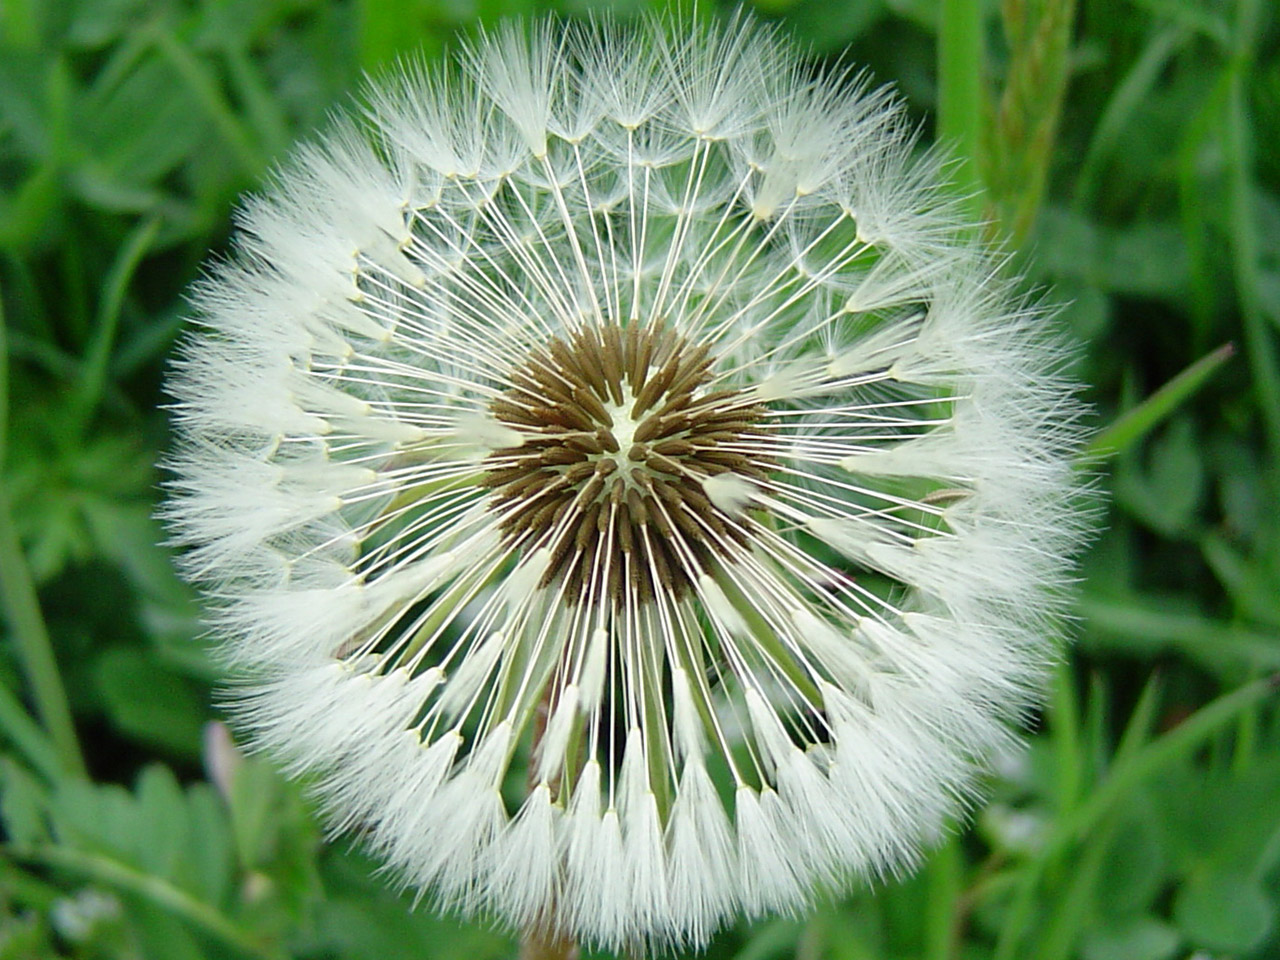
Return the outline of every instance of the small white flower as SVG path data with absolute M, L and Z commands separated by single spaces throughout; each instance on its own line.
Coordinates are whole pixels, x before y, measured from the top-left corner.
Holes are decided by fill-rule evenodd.
M 50 920 L 57 933 L 72 943 L 84 943 L 90 940 L 103 924 L 117 920 L 122 913 L 120 901 L 113 895 L 91 888 L 84 888 L 71 897 L 59 897 L 50 907 Z
M 517 927 L 551 926 L 595 944 L 700 943 L 734 914 L 800 909 L 821 885 L 903 869 L 932 840 L 1039 693 L 1054 652 L 1055 597 L 1079 537 L 1068 458 L 1078 439 L 1077 410 L 1042 319 L 957 224 L 930 157 L 917 162 L 901 107 L 839 72 L 813 76 L 778 36 L 740 19 L 720 28 L 646 21 L 634 29 L 542 23 L 479 36 L 447 73 L 413 68 L 279 172 L 274 187 L 243 205 L 237 251 L 195 294 L 202 330 L 188 340 L 172 382 L 181 437 L 169 512 L 191 575 L 207 587 L 224 652 L 245 679 L 239 721 L 294 772 L 312 774 L 338 826 L 358 826 L 405 883 L 463 911 L 486 911 Z

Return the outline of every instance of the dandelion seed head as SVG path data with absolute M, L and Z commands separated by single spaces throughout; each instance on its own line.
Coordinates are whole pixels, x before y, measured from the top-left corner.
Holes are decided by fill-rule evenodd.
M 221 651 L 238 678 L 235 712 L 242 728 L 293 773 L 309 775 L 337 830 L 356 828 L 405 885 L 443 905 L 519 927 L 545 926 L 605 947 L 702 943 L 733 915 L 802 909 L 823 887 L 905 870 L 975 794 L 979 777 L 1038 699 L 1056 649 L 1055 619 L 1082 529 L 1069 460 L 1079 443 L 1079 410 L 1042 312 L 962 228 L 931 154 L 918 155 L 897 101 L 841 70 L 816 75 L 778 35 L 740 17 L 722 25 L 517 23 L 477 37 L 443 69 L 410 65 L 368 93 L 365 110 L 299 151 L 240 212 L 236 249 L 194 292 L 199 329 L 186 340 L 171 379 L 179 437 L 167 514 L 189 576 L 204 586 Z

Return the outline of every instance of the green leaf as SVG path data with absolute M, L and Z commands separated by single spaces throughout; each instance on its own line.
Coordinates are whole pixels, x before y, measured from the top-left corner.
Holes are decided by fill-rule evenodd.
M 1145 465 L 1133 456 L 1122 457 L 1117 468 L 1115 488 L 1117 501 L 1152 528 L 1166 535 L 1172 535 L 1187 529 L 1192 522 L 1204 492 L 1205 471 L 1193 425 L 1187 416 L 1175 420 L 1151 442 Z
M 187 814 L 189 827 L 186 839 L 186 854 L 190 869 L 188 887 L 205 902 L 216 904 L 227 902 L 231 894 L 234 878 L 234 847 L 225 805 L 221 797 L 206 784 L 195 784 L 187 788 Z
M 1272 635 L 1239 627 L 1209 618 L 1194 611 L 1177 609 L 1186 600 L 1181 597 L 1133 597 L 1117 599 L 1091 593 L 1079 602 L 1078 609 L 1088 627 L 1080 642 L 1090 651 L 1118 651 L 1126 655 L 1152 658 L 1176 652 L 1225 677 L 1236 678 L 1261 671 L 1280 671 L 1280 645 Z
M 1205 559 L 1245 616 L 1280 629 L 1280 584 L 1271 570 L 1261 562 L 1255 562 L 1236 549 L 1221 535 L 1213 532 L 1202 541 L 1201 546 Z
M 1049 864 L 1054 863 L 1079 841 L 1086 838 L 1124 802 L 1153 777 L 1178 768 L 1185 757 L 1228 724 L 1258 706 L 1259 702 L 1274 693 L 1275 686 L 1268 680 L 1258 680 L 1223 694 L 1156 739 L 1131 752 L 1122 763 L 1117 763 L 1080 805 L 1056 822 L 1039 857 L 1021 872 L 1010 909 L 1003 918 L 994 956 L 999 960 L 1009 960 L 1022 955 L 1019 951 L 1021 941 L 1036 913 L 1035 893 Z
M 1206 869 L 1219 873 L 1255 876 L 1265 870 L 1268 846 L 1274 842 L 1280 819 L 1280 752 L 1274 747 L 1253 756 L 1245 770 L 1206 778 L 1201 770 L 1191 768 L 1169 771 L 1152 793 L 1157 809 L 1153 822 L 1163 833 L 1162 847 L 1179 873 L 1190 875 Z M 1223 816 L 1221 811 L 1231 811 L 1231 816 Z
M 79 125 L 87 162 L 105 178 L 131 186 L 151 185 L 176 168 L 208 140 L 208 121 L 200 105 L 171 64 L 154 54 L 144 60 L 114 89 L 93 91 L 84 104 Z
M 139 648 L 119 646 L 108 650 L 99 657 L 95 667 L 96 685 L 112 723 L 124 733 L 139 740 L 185 756 L 195 756 L 199 752 L 202 728 L 208 717 L 208 709 L 189 681 L 166 670 Z
M 819 50 L 837 49 L 864 34 L 884 13 L 883 0 L 801 0 L 789 4 L 788 23 L 799 37 Z
M 1129 295 L 1156 298 L 1179 304 L 1185 300 L 1189 267 L 1188 252 L 1180 225 L 1170 220 L 1138 221 L 1122 228 L 1103 227 L 1079 212 L 1051 206 L 1044 210 L 1037 231 L 1036 257 L 1039 270 L 1050 276 L 1083 280 L 1105 291 Z
M 243 929 L 211 906 L 196 899 L 162 879 L 143 873 L 117 858 L 83 851 L 64 844 L 11 848 L 17 859 L 36 863 L 82 876 L 129 896 L 134 904 L 144 904 L 144 910 L 154 906 L 183 919 L 187 923 L 228 946 L 235 957 L 246 956 L 272 960 L 284 960 L 282 952 L 261 943 L 257 932 Z M 156 926 L 165 926 L 170 931 L 183 930 L 175 952 L 157 944 L 143 955 L 150 957 L 200 957 L 185 930 L 165 923 L 145 924 L 144 937 L 154 943 L 151 936 Z
M 0 756 L 0 819 L 3 823 L 5 833 L 13 843 L 30 844 L 46 842 L 49 838 L 49 829 L 45 813 L 48 803 L 48 790 L 34 776 L 7 756 Z
M 1230 952 L 1249 952 L 1263 941 L 1272 928 L 1275 918 L 1275 905 L 1267 896 L 1259 882 L 1242 875 L 1229 873 L 1202 873 L 1192 878 L 1179 889 L 1174 901 L 1173 916 L 1180 930 L 1192 944 L 1211 950 Z
M 1095 897 L 1098 910 L 1116 921 L 1142 913 L 1153 905 L 1169 878 L 1168 859 L 1161 843 L 1162 835 L 1152 822 L 1150 809 L 1137 809 L 1120 823 L 1109 846 L 1104 868 L 1099 876 Z
M 137 824 L 146 832 L 147 842 L 138 849 L 138 864 L 147 872 L 180 883 L 183 873 L 184 840 L 189 828 L 186 815 L 185 795 L 169 767 L 153 763 L 142 771 L 135 786 Z
M 1081 955 L 1084 960 L 1167 960 L 1175 954 L 1180 943 L 1179 933 L 1165 923 L 1150 916 L 1141 916 L 1116 925 L 1098 927 L 1086 931 L 1081 944 Z

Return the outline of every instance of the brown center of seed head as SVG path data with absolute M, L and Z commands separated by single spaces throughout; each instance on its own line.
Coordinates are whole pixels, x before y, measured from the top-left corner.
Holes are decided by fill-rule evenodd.
M 706 345 L 694 346 L 663 325 L 605 323 L 538 347 L 509 375 L 513 387 L 491 402 L 492 416 L 527 437 L 521 445 L 494 451 L 486 460 L 483 484 L 490 488 L 505 540 L 526 554 L 545 547 L 550 558 L 540 585 L 546 587 L 565 579 L 564 599 L 572 604 L 603 595 L 619 600 L 627 583 L 642 602 L 650 602 L 660 589 L 681 597 L 717 555 L 726 556 L 747 538 L 740 519 L 715 508 L 702 487 L 705 478 L 730 471 L 749 480 L 763 480 L 773 461 L 765 454 L 765 436 L 755 426 L 765 409 L 743 390 L 704 391 L 714 359 Z

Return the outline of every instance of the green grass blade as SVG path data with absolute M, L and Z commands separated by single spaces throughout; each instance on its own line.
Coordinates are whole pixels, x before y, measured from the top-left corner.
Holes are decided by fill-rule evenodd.
M 1235 352 L 1235 345 L 1228 342 L 1196 361 L 1163 385 L 1139 405 L 1126 412 L 1094 438 L 1081 459 L 1082 464 L 1086 465 L 1115 455 L 1129 448 L 1169 415 L 1201 387 Z
M 74 776 L 86 777 L 86 768 L 77 738 L 70 708 L 32 578 L 12 519 L 7 479 L 3 471 L 6 449 L 8 414 L 8 357 L 3 312 L 0 308 L 0 425 L 0 485 L 0 607 L 8 621 L 15 649 L 42 724 L 56 747 L 62 769 Z
M 1133 114 L 1150 95 L 1170 59 L 1186 41 L 1187 31 L 1180 27 L 1167 27 L 1155 33 L 1138 59 L 1112 94 L 1095 127 L 1076 181 L 1074 201 L 1077 207 L 1086 208 L 1094 198 L 1100 166 L 1126 134 Z
M 943 0 L 938 38 L 938 137 L 953 149 L 959 161 L 953 173 L 954 185 L 962 193 L 972 220 L 977 221 L 983 217 L 983 204 L 980 155 L 986 109 L 984 88 L 985 72 L 985 55 L 982 27 L 983 4 L 976 0 Z
M 156 47 L 203 106 L 219 133 L 231 149 L 245 175 L 250 179 L 256 179 L 266 166 L 266 158 L 234 108 L 228 101 L 218 80 L 206 64 L 193 53 L 191 49 L 170 32 L 156 25 L 152 31 Z
M 1119 800 L 1132 791 L 1144 780 L 1203 744 L 1222 728 L 1275 692 L 1276 678 L 1268 677 L 1244 685 L 1212 701 L 1172 729 L 1129 755 L 1125 762 L 1116 764 L 1109 775 L 1079 808 L 1078 812 L 1064 823 L 1063 828 L 1070 837 L 1079 838 L 1088 833 L 1114 806 Z
M 1231 66 L 1230 90 L 1226 114 L 1226 146 L 1233 269 L 1247 352 L 1255 393 L 1273 456 L 1280 456 L 1280 366 L 1272 332 L 1260 304 L 1259 249 L 1256 218 L 1258 205 L 1255 195 L 1251 136 L 1246 99 L 1246 83 L 1250 59 L 1242 55 Z
M 1149 739 L 1153 728 L 1162 691 L 1160 673 L 1153 673 L 1145 684 L 1115 751 L 1112 760 L 1113 767 L 1125 765 Z
M 1274 679 L 1266 678 L 1240 687 L 1209 703 L 1179 725 L 1133 753 L 1125 763 L 1114 766 L 1110 773 L 1073 813 L 1058 820 L 1036 859 L 1026 866 L 998 940 L 994 960 L 1010 960 L 1025 955 L 1019 950 L 1031 917 L 1035 893 L 1048 866 L 1057 861 L 1075 843 L 1086 837 L 1115 807 L 1117 803 L 1135 789 L 1146 779 L 1203 744 L 1223 727 L 1273 693 L 1276 687 Z
M 1060 814 L 1075 808 L 1084 778 L 1084 756 L 1081 745 L 1079 709 L 1077 704 L 1073 671 L 1065 660 L 1057 670 L 1054 678 L 1050 717 L 1050 733 L 1054 748 L 1057 800 Z
M 62 764 L 53 743 L 30 717 L 20 700 L 5 685 L 0 685 L 0 737 L 6 738 L 26 760 L 28 764 L 50 782 L 57 780 L 62 772 Z
M 927 902 L 924 920 L 924 960 L 952 960 L 957 946 L 957 908 L 960 901 L 964 861 L 959 838 L 950 835 L 946 841 L 931 857 L 926 868 Z
M 94 332 L 84 363 L 77 400 L 76 415 L 81 429 L 87 424 L 101 398 L 107 383 L 110 360 L 125 296 L 137 268 L 151 247 L 162 223 L 159 218 L 151 218 L 135 226 L 119 250 L 107 276 L 100 296 Z

